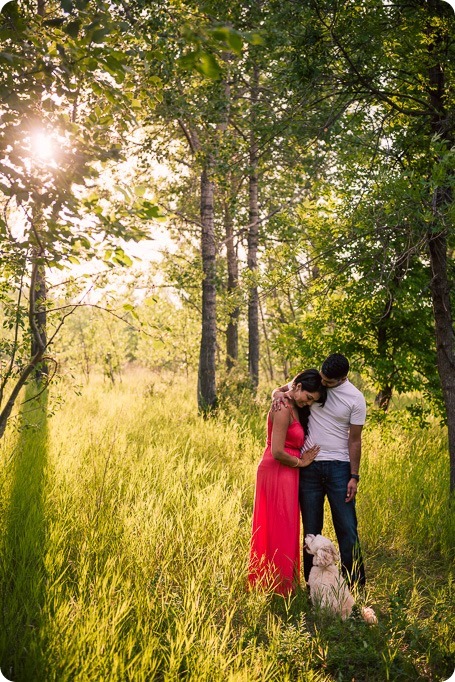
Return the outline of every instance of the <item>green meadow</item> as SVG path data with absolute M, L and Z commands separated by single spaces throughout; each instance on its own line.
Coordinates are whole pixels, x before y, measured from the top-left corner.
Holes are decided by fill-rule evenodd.
M 437 424 L 426 429 L 405 429 L 397 424 L 370 426 L 365 431 L 358 514 L 368 580 L 366 592 L 357 596 L 359 603 L 375 607 L 379 624 L 368 627 L 357 614 L 345 622 L 312 609 L 304 589 L 289 599 L 245 588 L 255 471 L 263 448 L 267 397 L 209 420 L 198 417 L 194 387 L 175 378 L 165 383 L 136 371 L 115 386 L 95 380 L 77 394 L 68 386 L 62 402 L 49 395 L 52 416 L 26 402 L 0 446 L 1 600 L 0 655 L 2 675 L 15 682 L 142 682 L 153 680 L 229 681 L 233 682 L 447 680 L 455 668 L 455 590 L 453 570 L 454 512 L 449 506 L 448 457 L 445 431 Z M 327 513 L 326 534 L 334 537 Z

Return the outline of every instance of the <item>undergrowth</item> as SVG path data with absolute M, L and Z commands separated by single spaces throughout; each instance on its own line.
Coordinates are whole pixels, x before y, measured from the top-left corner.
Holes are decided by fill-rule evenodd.
M 448 459 L 445 433 L 437 426 L 409 432 L 397 425 L 366 428 L 358 503 L 359 529 L 367 569 L 368 587 L 356 599 L 375 608 L 379 625 L 368 627 L 356 613 L 346 622 L 311 609 L 305 588 L 288 600 L 266 592 L 246 590 L 246 575 L 255 472 L 264 444 L 266 402 L 249 404 L 247 397 L 235 409 L 209 420 L 198 417 L 193 392 L 167 385 L 149 388 L 145 378 L 137 374 L 115 387 L 95 382 L 76 395 L 68 391 L 65 402 L 48 421 L 43 410 L 24 415 L 22 430 L 10 432 L 0 445 L 1 603 L 0 661 L 3 675 L 16 682 L 62 682 L 179 680 L 251 682 L 322 681 L 446 680 L 454 670 L 453 512 L 448 500 Z M 333 538 L 329 512 L 324 532 Z

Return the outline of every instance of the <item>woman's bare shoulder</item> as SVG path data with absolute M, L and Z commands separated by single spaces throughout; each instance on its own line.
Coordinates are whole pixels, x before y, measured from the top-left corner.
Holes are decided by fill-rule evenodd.
M 272 423 L 279 424 L 284 424 L 289 422 L 291 406 L 291 403 L 289 399 L 286 399 L 286 402 L 281 404 L 281 408 L 276 410 L 270 409 L 268 414 L 268 418 Z

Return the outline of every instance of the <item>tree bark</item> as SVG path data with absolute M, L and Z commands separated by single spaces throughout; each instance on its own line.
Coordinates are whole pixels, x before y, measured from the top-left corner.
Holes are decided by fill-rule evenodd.
M 201 236 L 201 249 L 203 272 L 202 295 L 202 328 L 198 375 L 198 408 L 205 416 L 216 408 L 217 403 L 215 363 L 216 359 L 216 251 L 214 227 L 214 187 L 206 167 L 201 174 L 201 187 L 200 209 L 202 229 Z
M 377 349 L 379 358 L 386 364 L 388 351 L 389 340 L 388 335 L 388 327 L 391 316 L 394 303 L 394 294 L 389 289 L 389 298 L 386 302 L 382 316 L 378 323 L 377 334 Z M 390 382 L 392 378 L 389 374 L 389 381 L 385 381 L 383 376 L 382 385 L 375 398 L 375 405 L 387 413 L 392 396 L 393 388 Z M 394 285 L 398 286 L 398 278 L 395 272 L 393 281 Z
M 237 247 L 234 241 L 234 235 L 232 209 L 232 200 L 234 196 L 233 177 L 230 172 L 228 178 L 230 188 L 226 194 L 224 209 L 224 220 L 227 266 L 227 290 L 229 309 L 226 333 L 226 367 L 228 372 L 238 363 L 238 323 L 240 312 L 238 301 L 239 280 Z M 228 125 L 231 105 L 231 94 L 229 70 L 223 82 L 224 100 L 224 110 L 221 121 L 217 127 L 222 134 L 226 133 Z M 221 58 L 228 66 L 232 58 L 229 53 L 223 53 Z
M 430 256 L 432 274 L 431 289 L 435 327 L 437 362 L 447 416 L 450 464 L 450 491 L 453 495 L 455 488 L 455 338 L 450 297 L 450 287 L 447 269 L 447 240 L 444 231 L 437 234 L 428 234 L 428 249 Z
M 35 358 L 40 349 L 42 340 L 44 348 L 47 346 L 46 331 L 47 315 L 46 311 L 47 289 L 45 268 L 44 264 L 38 262 L 43 255 L 43 249 L 38 247 L 33 250 L 32 258 L 38 263 L 36 270 L 35 288 L 34 297 L 30 296 L 30 303 L 33 299 L 35 302 L 34 310 L 30 311 L 30 315 L 34 317 L 38 334 L 41 341 L 39 341 L 36 333 L 32 333 L 31 350 L 31 358 Z M 34 374 L 35 380 L 39 383 L 42 381 L 43 377 L 48 375 L 48 368 L 45 362 L 40 362 L 35 365 Z M 37 218 L 35 221 L 35 234 L 38 240 L 39 231 L 42 218 L 41 208 L 39 205 L 36 209 Z M 37 14 L 44 18 L 45 16 L 45 0 L 37 0 Z
M 22 388 L 27 382 L 30 377 L 40 364 L 44 355 L 46 348 L 46 342 L 39 329 L 36 317 L 36 296 L 39 265 L 36 259 L 32 262 L 32 268 L 30 290 L 29 315 L 29 323 L 36 351 L 32 356 L 29 363 L 23 369 L 20 375 L 12 389 L 8 399 L 0 413 L 0 438 L 3 437 L 8 420 L 10 416 L 16 400 Z
M 258 66 L 254 64 L 251 78 L 250 93 L 250 111 L 249 174 L 249 219 L 248 242 L 247 265 L 252 278 L 252 284 L 249 290 L 248 313 L 248 362 L 250 379 L 253 389 L 257 389 L 259 378 L 259 319 L 258 288 L 255 281 L 257 273 L 258 233 L 259 221 L 258 198 L 258 146 L 256 130 L 256 106 L 258 101 L 259 71 Z
M 392 387 L 387 385 L 380 389 L 375 398 L 375 402 L 376 406 L 383 410 L 385 412 L 387 412 L 389 407 L 392 396 Z
M 268 335 L 266 322 L 260 300 L 260 298 L 258 302 L 259 304 L 259 309 L 261 317 L 263 333 L 266 348 L 267 356 L 267 367 L 269 374 L 270 381 L 274 381 L 274 370 L 273 366 L 272 355 Z
M 453 198 L 449 188 L 441 187 L 434 190 L 432 207 L 434 220 L 432 228 L 427 234 L 427 243 L 432 275 L 431 291 L 435 325 L 437 363 L 447 417 L 450 465 L 450 492 L 453 496 L 455 489 L 455 338 L 447 263 L 448 250 L 447 239 L 447 228 L 442 217 Z M 432 134 L 453 145 L 452 125 L 445 106 L 446 89 L 444 71 L 440 63 L 436 61 L 429 69 L 430 101 L 433 113 L 431 124 Z M 430 59 L 434 50 L 443 40 L 443 36 L 439 34 L 429 46 Z M 429 6 L 436 13 L 441 10 L 432 1 Z
M 237 302 L 238 298 L 238 264 L 237 249 L 234 240 L 233 222 L 232 215 L 228 201 L 226 201 L 224 216 L 227 258 L 227 287 L 228 299 L 230 307 L 228 317 L 228 323 L 226 333 L 226 367 L 229 372 L 238 362 L 238 322 L 240 313 L 240 309 Z
M 32 257 L 36 263 L 36 277 L 31 284 L 34 288 L 33 296 L 30 294 L 30 319 L 33 319 L 36 329 L 32 327 L 31 350 L 31 358 L 34 358 L 41 349 L 45 349 L 47 345 L 47 334 L 46 330 L 47 318 L 46 306 L 47 296 L 47 291 L 45 267 L 40 261 L 41 255 L 37 249 Z M 43 360 L 35 365 L 34 376 L 35 380 L 39 383 L 48 376 L 48 366 Z

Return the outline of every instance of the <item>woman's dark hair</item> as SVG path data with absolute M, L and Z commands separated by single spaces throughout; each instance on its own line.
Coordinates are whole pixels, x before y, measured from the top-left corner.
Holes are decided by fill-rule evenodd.
M 321 378 L 318 370 L 314 369 L 308 369 L 298 374 L 292 381 L 293 385 L 301 384 L 302 389 L 311 392 L 318 392 L 320 396 L 317 402 L 324 406 L 327 395 L 326 388 L 322 385 Z M 306 436 L 309 432 L 308 423 L 310 412 L 310 406 L 298 407 L 296 404 L 296 408 L 299 416 L 299 420 L 303 428 Z

